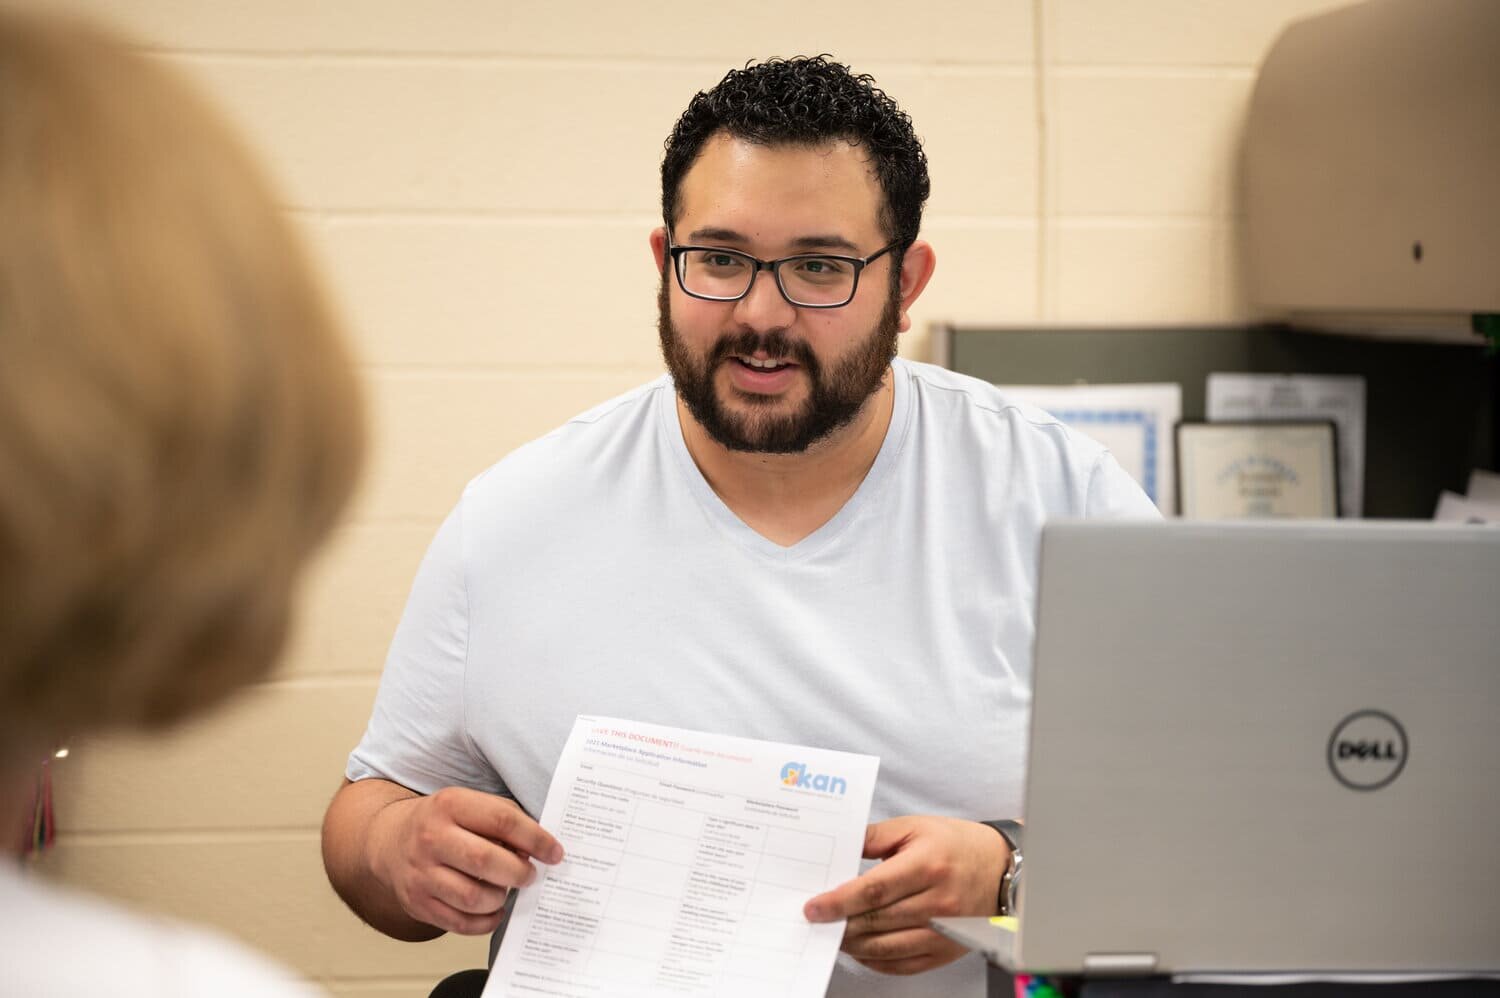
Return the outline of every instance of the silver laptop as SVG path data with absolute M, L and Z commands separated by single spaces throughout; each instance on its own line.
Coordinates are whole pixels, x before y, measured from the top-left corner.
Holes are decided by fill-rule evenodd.
M 1093 523 L 1049 524 L 1043 537 L 1019 923 L 1014 932 L 981 919 L 937 919 L 933 925 L 1011 971 L 1050 973 L 1475 973 L 1500 971 L 1500 529 L 1409 523 Z

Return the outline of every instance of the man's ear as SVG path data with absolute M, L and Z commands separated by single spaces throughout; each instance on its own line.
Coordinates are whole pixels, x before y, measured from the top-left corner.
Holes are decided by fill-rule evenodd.
M 899 332 L 907 332 L 910 326 L 909 308 L 919 297 L 931 278 L 935 268 L 935 254 L 930 244 L 923 240 L 915 240 L 903 254 L 899 288 L 900 299 Z
M 667 251 L 667 234 L 664 226 L 659 226 L 652 230 L 649 236 L 649 240 L 656 266 L 658 275 L 664 270 Z

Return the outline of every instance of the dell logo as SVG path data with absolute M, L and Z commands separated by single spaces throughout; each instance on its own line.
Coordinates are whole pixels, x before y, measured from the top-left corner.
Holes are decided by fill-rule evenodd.
M 1341 760 L 1350 758 L 1393 761 L 1398 758 L 1394 741 L 1389 740 L 1381 742 L 1351 741 L 1342 739 L 1338 741 L 1338 756 Z
M 1327 749 L 1327 760 L 1334 777 L 1345 786 L 1358 791 L 1376 790 L 1388 785 L 1400 774 L 1406 763 L 1408 747 L 1406 732 L 1393 716 L 1377 710 L 1360 710 L 1346 717 L 1335 727 Z

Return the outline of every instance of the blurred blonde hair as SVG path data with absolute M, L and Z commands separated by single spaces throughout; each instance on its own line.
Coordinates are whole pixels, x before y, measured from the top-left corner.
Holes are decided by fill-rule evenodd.
M 350 358 L 299 246 L 255 163 L 217 113 L 173 73 L 96 26 L 0 7 L 0 731 L 36 740 L 109 725 L 161 726 L 212 702 L 267 670 L 283 646 L 299 571 L 329 531 L 352 491 L 363 450 L 363 403 Z

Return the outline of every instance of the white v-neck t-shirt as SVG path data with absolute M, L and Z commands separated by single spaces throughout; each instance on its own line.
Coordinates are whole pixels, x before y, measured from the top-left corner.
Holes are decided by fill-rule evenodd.
M 369 728 L 348 762 L 348 778 L 382 777 L 425 794 L 457 784 L 511 796 L 532 816 L 540 813 L 555 763 L 577 714 L 594 714 L 877 755 L 882 758 L 871 821 L 907 814 L 943 814 L 979 820 L 1018 816 L 1021 811 L 1040 531 L 1045 520 L 1062 517 L 1157 517 L 1156 508 L 1104 448 L 1035 408 L 1007 401 L 993 386 L 937 367 L 894 360 L 894 407 L 886 438 L 865 480 L 836 516 L 796 545 L 782 547 L 750 529 L 713 492 L 685 448 L 671 380 L 666 376 L 593 409 L 513 453 L 472 481 L 440 529 L 421 567 L 391 647 Z M 842 957 L 830 995 L 983 995 L 982 964 L 969 957 L 948 970 L 902 980 L 869 974 Z

